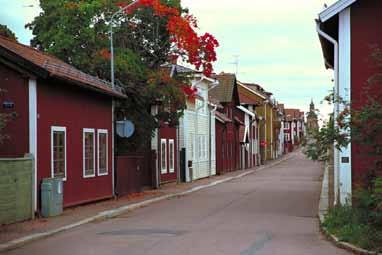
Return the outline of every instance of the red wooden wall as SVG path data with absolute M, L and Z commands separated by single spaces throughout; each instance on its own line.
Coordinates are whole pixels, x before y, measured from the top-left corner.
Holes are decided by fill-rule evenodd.
M 382 37 L 381 35 L 382 21 L 381 17 L 382 1 L 368 0 L 361 0 L 352 5 L 351 12 L 351 46 L 352 44 L 351 53 L 351 88 L 352 108 L 360 108 L 365 103 L 365 98 L 363 95 L 368 79 L 375 74 L 382 71 L 380 67 L 378 69 L 371 57 L 373 51 L 371 46 L 376 45 L 382 50 Z M 360 147 L 357 143 L 352 143 L 352 161 L 353 183 L 354 184 L 361 178 L 372 165 L 375 162 L 364 154 L 365 148 Z M 379 85 L 379 92 L 381 88 Z
M 0 64 L 0 90 L 6 90 L 6 92 L 0 92 L 0 105 L 1 113 L 11 113 L 16 112 L 15 116 L 11 118 L 4 130 L 9 139 L 4 140 L 0 147 L 0 157 L 23 157 L 25 153 L 29 153 L 29 98 L 28 79 L 24 78 L 20 74 L 5 66 Z M 14 109 L 7 109 L 3 108 L 3 103 L 7 101 L 14 103 Z
M 51 177 L 51 126 L 65 126 L 67 130 L 67 180 L 64 184 L 64 205 L 69 206 L 91 201 L 112 197 L 112 151 L 111 147 L 112 137 L 112 102 L 110 97 L 91 92 L 72 85 L 61 83 L 57 81 L 45 82 L 38 81 L 37 89 L 38 132 L 38 160 L 37 164 L 38 170 L 38 184 L 44 178 Z M 104 176 L 97 176 L 93 178 L 83 178 L 83 128 L 103 129 L 107 129 L 109 142 L 108 151 L 108 175 Z M 97 140 L 96 142 L 96 153 L 97 151 Z
M 166 124 L 162 123 L 160 128 L 159 131 L 159 149 L 160 151 L 161 147 L 160 139 L 167 139 L 167 174 L 161 174 L 160 178 L 161 182 L 170 182 L 175 181 L 177 180 L 178 160 L 178 152 L 177 135 L 176 128 L 174 127 L 170 127 Z M 169 170 L 169 159 L 170 161 L 169 152 L 169 144 L 168 139 L 173 139 L 175 144 L 174 153 L 175 160 L 174 166 L 175 168 L 174 173 L 170 173 Z M 159 171 L 161 171 L 160 162 L 161 158 L 162 157 L 158 156 L 158 161 Z

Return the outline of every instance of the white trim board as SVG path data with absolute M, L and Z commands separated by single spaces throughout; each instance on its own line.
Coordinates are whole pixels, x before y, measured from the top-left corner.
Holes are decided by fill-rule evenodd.
M 253 118 L 255 117 L 255 113 L 252 112 L 245 108 L 246 107 L 241 106 L 237 106 L 238 110 L 239 109 Z
M 358 0 L 340 0 L 338 1 L 327 8 L 319 14 L 319 17 L 322 22 L 325 22 L 331 18 L 335 16 L 344 10 L 357 1 Z
M 339 84 L 339 88 L 338 95 L 346 101 L 351 102 L 351 98 L 350 94 L 351 88 L 351 7 L 349 7 L 340 12 L 339 17 Z M 352 185 L 352 173 L 351 150 L 351 142 L 347 147 L 342 149 L 339 153 L 338 157 L 339 171 L 339 180 L 340 200 L 341 204 L 351 203 Z M 339 107 L 339 111 L 344 110 L 344 105 L 340 104 Z
M 29 153 L 33 155 L 33 162 L 34 166 L 33 181 L 32 191 L 33 197 L 33 210 L 37 212 L 37 194 L 38 190 L 37 175 L 37 83 L 35 79 L 29 79 L 28 83 L 29 97 Z

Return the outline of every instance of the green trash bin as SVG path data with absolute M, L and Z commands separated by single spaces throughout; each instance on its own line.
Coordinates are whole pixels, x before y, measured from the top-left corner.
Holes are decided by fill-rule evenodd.
M 60 215 L 63 211 L 63 178 L 47 178 L 43 180 L 41 186 L 41 213 L 43 217 L 51 217 Z

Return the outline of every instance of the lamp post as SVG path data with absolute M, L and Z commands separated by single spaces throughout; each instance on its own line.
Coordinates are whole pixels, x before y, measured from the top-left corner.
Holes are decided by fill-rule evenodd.
M 113 21 L 116 16 L 117 15 L 121 13 L 138 2 L 140 0 L 136 0 L 129 4 L 130 5 L 125 6 L 117 11 L 111 16 L 110 23 L 110 44 L 111 62 L 111 83 L 114 90 L 115 87 L 115 83 L 114 64 L 114 55 L 113 36 Z

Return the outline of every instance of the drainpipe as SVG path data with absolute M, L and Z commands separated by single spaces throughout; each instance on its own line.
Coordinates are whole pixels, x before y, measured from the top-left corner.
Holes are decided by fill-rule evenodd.
M 214 108 L 213 110 L 209 111 L 209 178 L 212 174 L 212 147 L 211 149 L 212 141 L 212 122 L 211 117 L 212 119 L 212 114 L 215 113 L 218 107 L 217 105 L 211 105 L 215 107 Z
M 327 40 L 334 45 L 334 73 L 335 91 L 334 95 L 337 96 L 339 95 L 339 79 L 338 81 L 339 75 L 339 46 L 337 40 L 336 40 L 323 31 L 321 30 L 320 25 L 321 24 L 319 20 L 316 20 L 316 29 L 319 35 L 326 39 Z M 336 178 L 337 184 L 336 190 L 337 188 L 337 197 L 335 197 L 335 204 L 340 201 L 339 198 L 340 194 L 339 187 L 340 182 L 339 175 L 339 154 L 335 152 L 335 170 L 337 170 L 337 174 Z M 339 103 L 335 104 L 335 115 L 334 117 L 338 116 L 339 112 Z
M 211 149 L 212 141 L 212 123 L 211 118 L 213 113 L 215 113 L 218 107 L 218 105 L 210 104 L 215 107 L 214 108 L 212 111 L 209 111 L 209 157 L 208 155 L 209 161 L 209 178 L 212 174 L 212 147 Z M 208 90 L 207 96 L 209 95 L 209 91 L 215 88 L 219 85 L 219 82 L 217 81 L 216 80 Z M 215 146 L 216 148 L 216 143 Z M 215 152 L 216 154 L 216 149 Z

